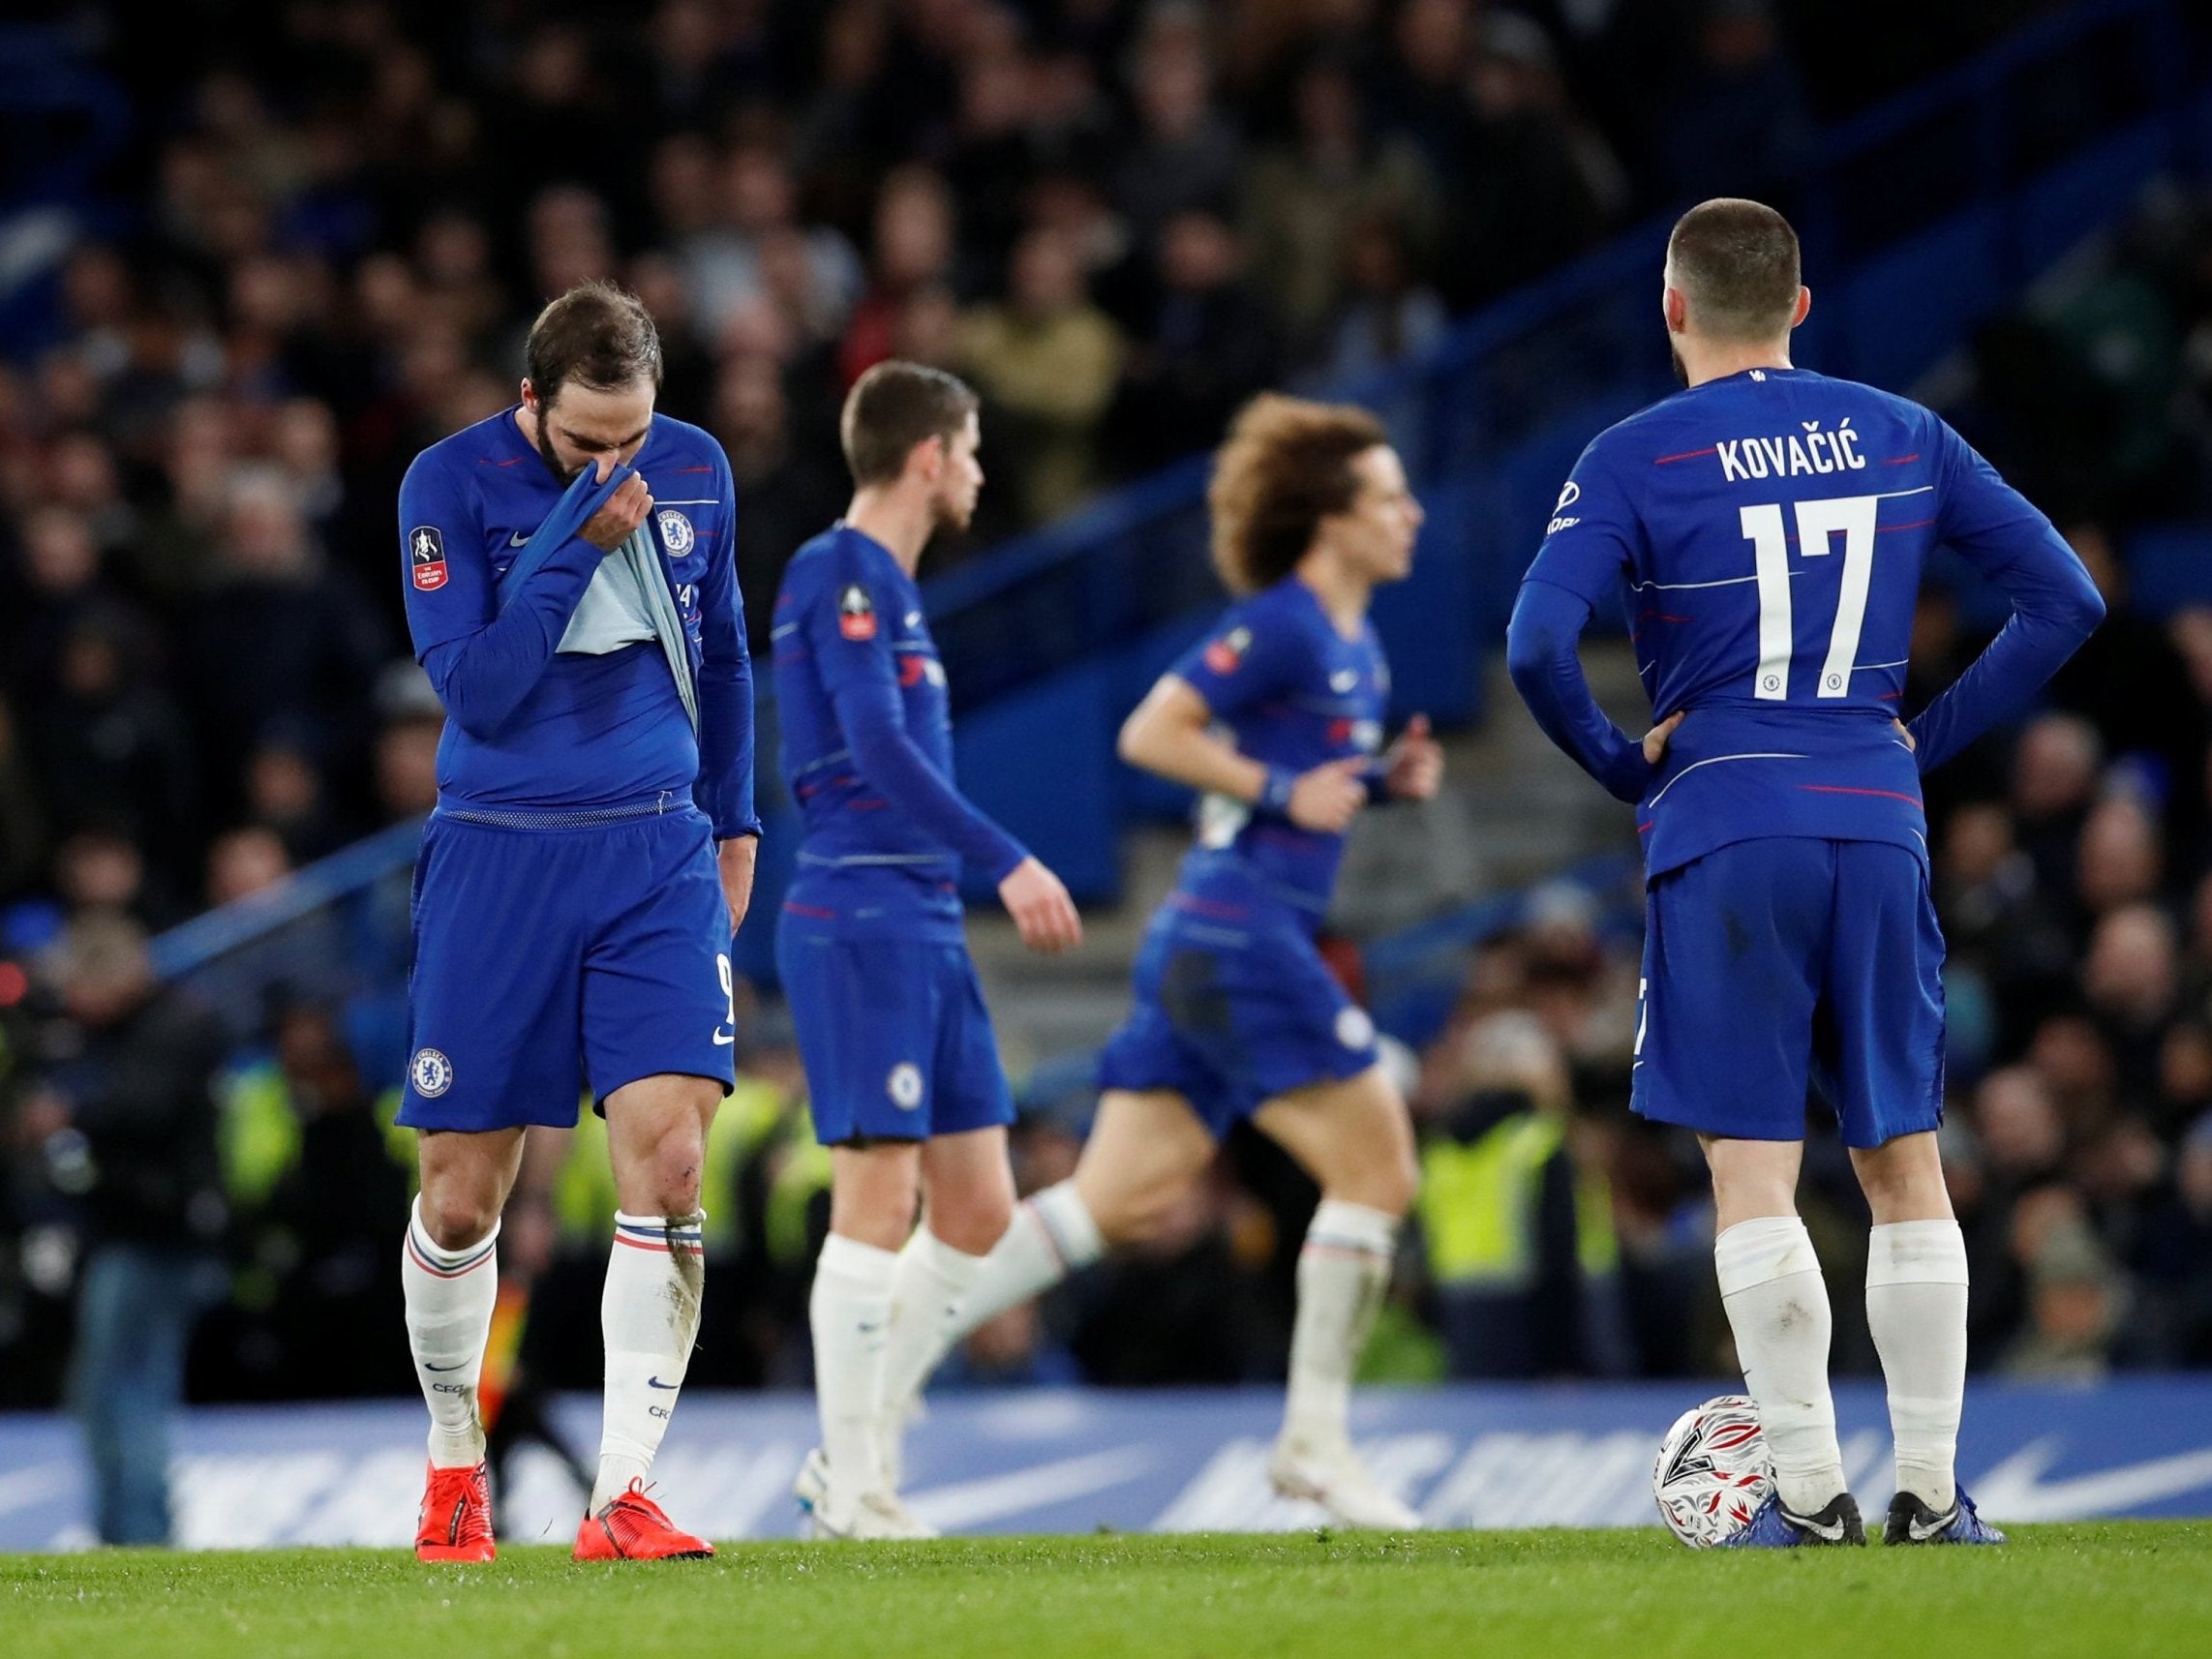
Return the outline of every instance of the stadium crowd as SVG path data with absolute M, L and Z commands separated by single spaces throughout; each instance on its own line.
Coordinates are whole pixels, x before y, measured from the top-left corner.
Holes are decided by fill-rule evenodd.
M 118 1228 L 181 1261 L 177 1293 L 216 1305 L 196 1344 L 195 1392 L 224 1399 L 406 1390 L 394 1259 L 408 1179 L 345 1020 L 312 994 L 270 1010 L 265 1040 L 240 1060 L 150 971 L 145 936 L 434 803 L 439 708 L 404 652 L 390 503 L 413 452 L 511 399 L 521 328 L 546 294 L 607 274 L 646 297 L 668 342 L 663 407 L 717 433 L 741 488 L 740 569 L 758 644 L 781 559 L 843 504 L 833 415 L 853 377 L 894 353 L 957 369 L 983 390 L 990 488 L 972 546 L 1060 515 L 1104 485 L 1212 443 L 1230 410 L 1262 385 L 1327 385 L 1422 350 L 1456 315 L 1543 272 L 1644 211 L 1718 188 L 1784 196 L 1816 126 L 1946 61 L 2036 7 L 1684 0 L 1312 0 L 1308 3 L 666 0 L 619 33 L 585 9 L 296 0 L 202 32 L 194 4 L 123 27 L 122 7 L 69 8 L 66 18 L 141 118 L 102 188 L 144 207 L 78 245 L 0 373 L 0 1406 L 58 1398 L 80 1241 Z M 1952 1153 L 1976 1261 L 1976 1365 L 2027 1371 L 2212 1361 L 2212 612 L 2144 622 L 2116 618 L 2056 690 L 2059 711 L 1962 765 L 1929 800 L 1954 961 Z M 1620 897 L 1551 890 L 1529 925 L 1480 950 L 1447 1034 L 1409 1064 L 1427 1144 L 1420 1235 L 1371 1365 L 1383 1375 L 1705 1372 L 1726 1367 L 1719 1310 L 1689 1335 L 1662 1311 L 1711 1297 L 1695 1156 L 1624 1117 L 1635 941 L 1609 921 Z M 2212 236 L 2187 218 L 2134 250 L 2071 314 L 1992 328 L 1955 410 L 1963 430 L 2061 519 L 2116 599 L 2121 536 L 2137 516 L 2201 508 L 2212 358 Z M 954 1369 L 967 1380 L 1216 1381 L 1280 1372 L 1304 1188 L 1281 1159 L 1244 1137 L 1165 1243 L 978 1333 Z M 703 1382 L 803 1382 L 805 1278 L 819 1240 L 826 1167 L 803 1132 L 797 1061 L 764 1010 L 714 1142 Z M 604 1158 L 589 1145 L 534 1173 L 506 1239 L 534 1298 L 525 1372 L 549 1385 L 590 1384 Z M 1939 590 L 1925 602 L 1915 698 L 1963 659 L 1979 618 Z M 1045 1109 L 1016 1137 L 1025 1187 L 1065 1176 L 1077 1144 L 1068 1118 Z M 1820 1168 L 1845 1302 L 1849 1181 Z M 1838 1316 L 1840 1358 L 1870 1369 L 1864 1326 Z

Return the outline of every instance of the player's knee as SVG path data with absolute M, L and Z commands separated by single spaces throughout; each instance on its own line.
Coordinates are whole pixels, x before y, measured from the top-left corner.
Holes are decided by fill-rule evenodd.
M 1373 1194 L 1367 1201 L 1372 1207 L 1402 1219 L 1410 1209 L 1418 1191 L 1420 1172 L 1417 1159 L 1409 1144 L 1379 1162 L 1373 1180 Z
M 652 1212 L 666 1216 L 690 1215 L 700 1208 L 705 1138 L 693 1124 L 683 1123 L 673 1126 L 652 1143 L 644 1161 L 643 1171 L 651 1200 Z
M 420 1210 L 423 1227 L 436 1247 L 444 1252 L 462 1251 L 477 1244 L 490 1234 L 499 1218 L 500 1205 L 491 1192 L 465 1190 L 424 1190 Z
M 941 1242 L 969 1254 L 986 1254 L 1005 1232 L 1012 1220 L 1013 1206 L 1011 1194 L 1000 1188 L 985 1191 L 962 1194 L 951 1199 L 933 1191 L 930 1198 L 929 1228 Z
M 1157 1182 L 1107 1196 L 1088 1199 L 1101 1237 L 1109 1248 L 1139 1247 L 1156 1242 L 1170 1231 L 1183 1190 L 1179 1184 Z

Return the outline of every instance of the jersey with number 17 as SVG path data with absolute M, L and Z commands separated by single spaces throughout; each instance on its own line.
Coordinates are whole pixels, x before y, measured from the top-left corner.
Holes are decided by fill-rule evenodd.
M 1874 388 L 1796 369 L 1751 369 L 1680 393 L 1606 430 L 1586 448 L 1562 493 L 1528 579 L 1567 588 L 1597 608 L 1621 601 L 1654 718 L 1687 712 L 1636 815 L 1651 877 L 1736 841 L 1778 834 L 1887 841 L 1928 854 L 1917 761 L 1897 727 L 1924 558 L 1943 543 L 2001 584 L 2014 562 L 2073 559 L 2047 520 L 1930 410 Z

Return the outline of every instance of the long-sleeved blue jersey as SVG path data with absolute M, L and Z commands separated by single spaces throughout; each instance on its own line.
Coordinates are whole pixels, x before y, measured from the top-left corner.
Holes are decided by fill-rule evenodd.
M 664 414 L 655 415 L 635 464 L 656 501 L 650 527 L 683 627 L 700 700 L 696 733 L 648 621 L 595 629 L 602 650 L 562 645 L 606 555 L 573 535 L 507 593 L 501 579 L 566 490 L 521 433 L 511 408 L 436 443 L 416 457 L 399 492 L 399 528 L 407 607 L 413 645 L 449 715 L 438 757 L 440 804 L 450 808 L 516 812 L 585 812 L 677 798 L 694 798 L 721 839 L 759 831 L 752 788 L 753 698 L 733 554 L 735 488 L 725 456 L 708 433 Z
M 775 606 L 773 630 L 783 775 L 803 816 L 804 837 L 785 907 L 826 934 L 960 942 L 963 938 L 957 882 L 962 861 L 996 884 L 1027 857 L 1026 850 L 965 800 L 954 785 L 948 690 L 944 669 L 924 620 L 920 589 L 886 547 L 842 522 L 801 547 L 785 570 Z
M 1292 575 L 1237 603 L 1211 634 L 1169 670 L 1197 691 L 1216 722 L 1227 730 L 1239 753 L 1269 768 L 1269 791 L 1258 807 L 1218 796 L 1200 801 L 1197 843 L 1187 860 L 1182 886 L 1189 891 L 1224 860 L 1239 865 L 1315 926 L 1327 910 L 1346 843 L 1345 834 L 1300 828 L 1287 816 L 1288 790 L 1298 774 L 1330 762 L 1376 755 L 1390 693 L 1387 663 L 1373 626 L 1363 621 L 1354 638 L 1342 636 L 1312 588 Z
M 2047 521 L 1934 414 L 1903 398 L 1799 369 L 1751 369 L 1680 393 L 1600 434 L 1580 457 L 1523 586 L 1507 641 L 1514 681 L 1548 735 L 1620 799 L 1633 802 L 1651 877 L 1736 841 L 1775 835 L 1896 842 L 1927 857 L 1920 776 L 2019 709 L 2103 618 L 2103 603 L 2084 569 Z M 1923 560 L 1935 545 L 1949 545 L 2009 594 L 2015 614 L 1982 657 L 1909 724 L 1917 750 L 1895 732 Z M 1594 607 L 1621 599 L 1655 718 L 1687 712 L 1658 769 L 1596 709 L 1575 656 L 1576 640 Z

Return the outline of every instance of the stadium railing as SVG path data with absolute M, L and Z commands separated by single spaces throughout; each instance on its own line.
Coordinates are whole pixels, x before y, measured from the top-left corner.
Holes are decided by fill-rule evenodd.
M 1910 386 L 2070 251 L 2121 219 L 2151 179 L 2212 173 L 2212 26 L 2181 0 L 2105 0 L 2043 18 L 1975 60 L 1827 133 L 1789 204 L 1803 231 L 1818 302 L 1799 343 L 1805 364 L 1895 386 Z M 1120 832 L 1137 817 L 1179 809 L 1180 797 L 1123 769 L 1112 755 L 1117 722 L 1222 599 L 1204 558 L 1204 457 L 1190 458 L 924 587 L 959 706 L 957 762 L 964 788 L 1091 901 L 1118 891 Z M 1429 513 L 1413 577 L 1378 596 L 1377 622 L 1393 658 L 1396 707 L 1452 724 L 1478 716 L 1480 671 L 1562 478 L 1590 435 L 1673 386 L 1656 315 L 1655 281 L 1667 225 L 1656 220 L 1467 319 L 1425 356 L 1335 391 L 1383 412 Z M 400 826 L 294 879 L 286 899 L 254 900 L 189 924 L 161 943 L 169 971 L 214 988 L 237 1014 L 288 984 L 313 983 L 311 940 L 354 940 L 361 956 L 326 973 L 377 1031 L 390 1033 L 404 995 L 405 892 L 412 831 Z M 772 825 L 758 893 L 736 954 L 752 979 L 773 980 L 769 941 L 797 827 L 772 779 L 773 709 L 764 709 L 762 799 Z M 1040 756 L 1051 757 L 1051 788 L 1034 787 Z

